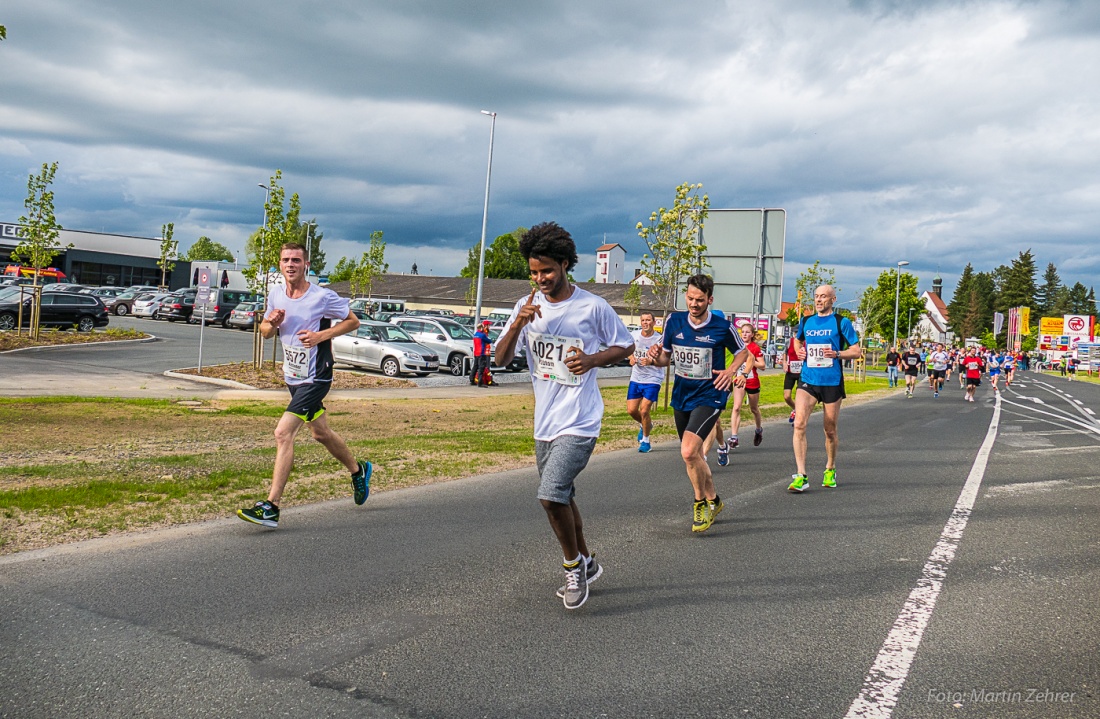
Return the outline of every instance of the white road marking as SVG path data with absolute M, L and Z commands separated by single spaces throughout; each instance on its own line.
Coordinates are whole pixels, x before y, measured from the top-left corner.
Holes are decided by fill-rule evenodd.
M 859 694 L 845 715 L 845 719 L 887 719 L 891 716 L 920 644 L 923 633 L 930 620 L 949 565 L 953 559 L 975 502 L 998 430 L 1002 400 L 997 395 L 990 426 L 952 513 L 923 569 L 921 577 L 909 596 L 865 679 Z
M 1096 416 L 1093 410 L 1089 408 L 1084 408 L 1085 412 L 1092 416 Z
M 1083 402 L 1077 399 L 1073 399 L 1072 401 L 1079 406 L 1083 406 Z

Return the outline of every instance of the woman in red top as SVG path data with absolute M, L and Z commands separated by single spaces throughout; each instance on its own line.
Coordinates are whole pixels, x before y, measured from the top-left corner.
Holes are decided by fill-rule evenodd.
M 752 363 L 748 362 L 737 372 L 739 376 L 745 376 L 747 380 L 744 388 L 733 386 L 733 411 L 731 419 L 731 433 L 728 444 L 731 449 L 739 445 L 738 434 L 741 418 L 741 408 L 747 395 L 750 409 L 755 420 L 754 446 L 759 446 L 762 441 L 762 417 L 759 406 L 760 383 L 757 370 L 766 367 L 762 351 L 755 341 L 755 327 L 750 323 L 744 323 L 739 329 L 740 335 L 753 357 Z

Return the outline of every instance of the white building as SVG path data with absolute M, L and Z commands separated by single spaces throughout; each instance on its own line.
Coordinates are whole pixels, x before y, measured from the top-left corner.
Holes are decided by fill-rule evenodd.
M 920 320 L 913 328 L 912 336 L 944 343 L 950 345 L 954 340 L 954 335 L 949 328 L 948 310 L 942 299 L 942 279 L 937 275 L 933 281 L 933 289 L 922 294 L 920 298 L 925 307 Z
M 622 246 L 616 243 L 603 245 L 597 248 L 596 260 L 595 283 L 600 284 L 619 284 L 623 282 L 626 252 Z

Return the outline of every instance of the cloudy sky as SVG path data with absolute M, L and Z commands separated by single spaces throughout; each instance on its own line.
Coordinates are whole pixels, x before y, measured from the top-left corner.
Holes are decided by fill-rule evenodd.
M 67 228 L 155 237 L 165 222 L 174 222 L 182 248 L 205 234 L 235 250 L 262 223 L 264 192 L 256 186 L 280 168 L 288 193 L 300 193 L 305 217 L 318 217 L 329 261 L 359 253 L 372 230 L 384 230 L 391 270 L 454 275 L 480 234 L 490 122 L 479 110 L 497 111 L 488 237 L 552 218 L 572 232 L 583 256 L 605 240 L 622 244 L 635 263 L 644 251 L 634 225 L 671 199 L 678 182 L 702 182 L 715 208 L 778 207 L 787 209 L 786 296 L 798 272 L 817 259 L 836 269 L 842 300 L 851 299 L 884 269 L 906 259 L 924 290 L 939 271 L 949 292 L 966 262 L 986 271 L 1031 247 L 1041 270 L 1054 261 L 1063 279 L 1093 285 L 1100 268 L 1100 2 L 940 2 L 791 0 L 668 2 L 657 0 L 572 1 L 193 0 L 181 4 L 142 0 L 8 0 L 0 8 L 9 38 L 0 44 L 0 220 L 14 222 L 22 213 L 28 175 L 46 162 L 60 162 L 55 188 L 58 219 Z M 578 279 L 587 279 L 595 262 L 583 257 Z

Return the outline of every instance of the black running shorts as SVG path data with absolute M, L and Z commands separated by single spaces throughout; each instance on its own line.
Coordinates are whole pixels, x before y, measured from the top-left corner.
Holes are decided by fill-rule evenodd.
M 721 413 L 721 408 L 702 406 L 689 411 L 674 410 L 674 418 L 679 438 L 682 440 L 685 432 L 690 432 L 704 439 L 710 434 Z
M 834 386 L 827 386 L 811 385 L 800 381 L 798 387 L 799 391 L 807 393 L 821 403 L 826 404 L 832 404 L 838 402 L 846 397 L 843 381 L 840 385 Z
M 796 387 L 800 377 L 800 373 L 785 372 L 783 387 L 784 390 L 792 390 Z
M 315 381 L 309 384 L 287 385 L 289 391 L 291 395 L 291 400 L 285 411 L 294 415 L 306 422 L 311 422 L 324 412 L 323 400 L 330 390 L 331 382 L 323 382 Z

